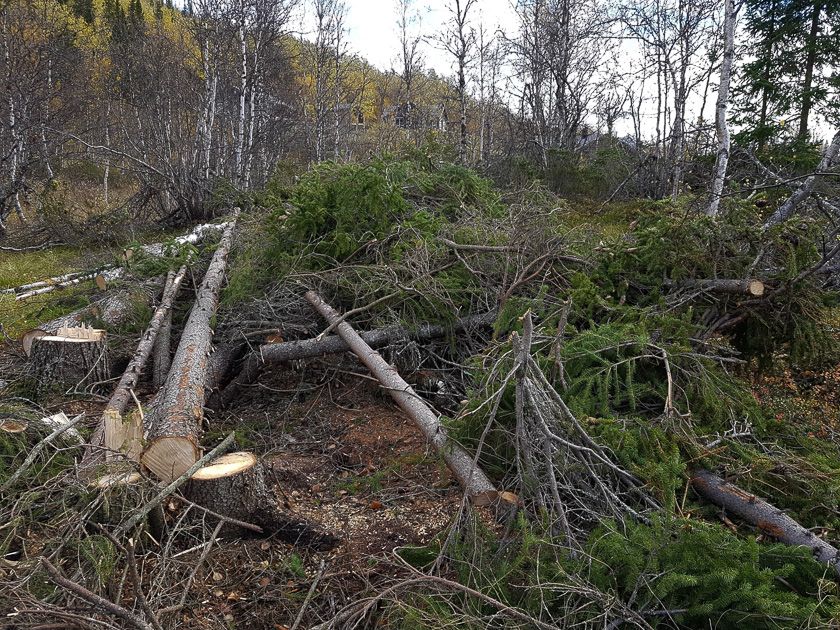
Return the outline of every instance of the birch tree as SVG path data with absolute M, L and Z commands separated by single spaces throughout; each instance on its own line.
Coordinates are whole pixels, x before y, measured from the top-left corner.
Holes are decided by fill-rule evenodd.
M 449 18 L 438 40 L 443 49 L 451 55 L 454 59 L 456 75 L 456 84 L 455 88 L 459 111 L 459 159 L 462 163 L 466 160 L 468 144 L 467 109 L 468 104 L 467 79 L 468 69 L 473 60 L 476 37 L 475 31 L 470 22 L 470 12 L 476 4 L 478 0 L 451 0 L 447 5 Z
M 724 50 L 721 66 L 716 109 L 716 130 L 718 142 L 718 148 L 711 189 L 711 201 L 705 212 L 709 216 L 714 217 L 718 215 L 727 170 L 730 152 L 730 136 L 727 117 L 734 50 L 735 28 L 736 15 L 735 0 L 725 0 L 724 33 Z

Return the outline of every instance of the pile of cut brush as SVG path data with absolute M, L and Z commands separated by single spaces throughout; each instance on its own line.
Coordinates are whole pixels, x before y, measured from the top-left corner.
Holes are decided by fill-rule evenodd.
M 829 270 L 840 248 L 815 218 L 763 231 L 753 206 L 734 206 L 717 221 L 657 204 L 586 218 L 538 187 L 505 198 L 472 172 L 452 164 L 379 160 L 363 165 L 319 165 L 270 207 L 232 213 L 226 223 L 195 229 L 178 258 L 153 245 L 129 254 L 125 263 L 10 288 L 21 301 L 93 279 L 106 297 L 27 332 L 20 339 L 26 358 L 14 364 L 34 398 L 65 405 L 64 414 L 48 414 L 22 396 L 0 410 L 0 551 L 4 623 L 22 628 L 58 621 L 70 627 L 167 628 L 199 623 L 202 601 L 187 597 L 214 548 L 252 537 L 280 540 L 311 559 L 347 543 L 310 508 L 304 518 L 277 479 L 265 449 L 244 450 L 242 425 L 225 436 L 208 422 L 231 413 L 274 372 L 301 373 L 300 387 L 290 395 L 313 406 L 337 376 L 376 382 L 414 425 L 461 488 L 463 499 L 448 526 L 422 547 L 394 547 L 389 570 L 348 578 L 341 596 L 318 590 L 325 570 L 314 570 L 296 613 L 273 627 L 430 627 L 446 623 L 467 627 L 698 627 L 713 618 L 718 626 L 785 624 L 829 625 L 839 610 L 840 553 L 832 543 L 840 533 L 840 445 L 820 438 L 819 418 L 780 414 L 755 396 L 747 379 L 760 371 L 816 369 L 837 362 Z M 147 271 L 139 295 L 154 306 L 128 358 L 111 339 L 134 304 L 123 286 L 139 267 Z M 180 288 L 205 259 L 195 246 L 218 232 L 220 236 L 185 318 Z M 303 375 L 326 374 L 313 386 Z

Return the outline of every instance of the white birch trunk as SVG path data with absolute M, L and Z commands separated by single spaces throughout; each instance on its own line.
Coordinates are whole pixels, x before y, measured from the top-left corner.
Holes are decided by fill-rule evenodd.
M 718 94 L 716 112 L 716 126 L 719 145 L 711 193 L 711 201 L 705 213 L 712 218 L 718 215 L 721 198 L 727 171 L 730 152 L 730 136 L 727 121 L 727 116 L 732 66 L 734 55 L 735 7 L 734 0 L 725 0 L 724 37 L 724 50 Z

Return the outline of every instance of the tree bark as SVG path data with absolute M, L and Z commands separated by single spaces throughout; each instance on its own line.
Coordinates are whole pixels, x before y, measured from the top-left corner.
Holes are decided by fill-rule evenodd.
M 361 361 L 388 391 L 394 400 L 407 415 L 411 418 L 427 439 L 441 455 L 449 468 L 468 494 L 476 498 L 497 492 L 494 485 L 465 450 L 450 440 L 439 418 L 419 396 L 379 354 L 371 348 L 355 330 L 346 322 L 341 322 L 339 314 L 326 303 L 313 291 L 308 291 L 304 297 L 335 329 Z
M 727 121 L 727 115 L 732 67 L 734 56 L 735 8 L 735 0 L 725 0 L 724 35 L 724 49 L 716 111 L 716 125 L 718 144 L 719 144 L 713 180 L 711 188 L 711 200 L 706 212 L 707 216 L 715 217 L 718 213 L 727 171 L 730 152 L 730 136 Z
M 141 457 L 141 462 L 161 480 L 170 481 L 184 473 L 200 456 L 199 439 L 202 431 L 203 411 L 208 360 L 212 339 L 211 320 L 216 310 L 237 217 L 238 209 L 224 233 L 197 294 L 196 300 L 185 326 L 166 381 L 158 396 L 158 403 L 146 418 L 147 446 Z
M 222 406 L 228 406 L 240 393 L 242 388 L 255 382 L 264 363 L 280 363 L 351 351 L 350 345 L 339 335 L 326 337 L 300 340 L 264 345 L 247 356 L 238 375 L 221 392 L 219 400 Z M 410 331 L 398 326 L 394 326 L 362 333 L 360 338 L 372 348 L 379 348 L 399 343 L 406 340 L 424 341 L 444 337 L 448 334 L 467 331 L 486 326 L 491 326 L 495 318 L 495 310 L 484 314 L 470 316 L 456 321 L 452 327 L 424 324 L 415 331 Z
M 697 470 L 692 474 L 691 483 L 695 490 L 704 498 L 732 514 L 757 527 L 764 533 L 792 546 L 804 546 L 810 548 L 818 561 L 829 565 L 840 578 L 840 552 L 834 547 L 772 505 L 726 481 L 720 477 L 706 470 Z
M 153 351 L 153 385 L 156 390 L 161 388 L 165 382 L 171 363 L 171 343 L 172 313 L 170 309 L 165 316 L 158 334 Z
M 42 336 L 33 340 L 30 359 L 39 396 L 54 391 L 65 391 L 102 382 L 109 378 L 109 373 L 106 336 L 104 331 L 87 329 L 85 334 L 78 336 L 70 336 L 69 331 L 82 329 L 59 329 L 55 335 Z

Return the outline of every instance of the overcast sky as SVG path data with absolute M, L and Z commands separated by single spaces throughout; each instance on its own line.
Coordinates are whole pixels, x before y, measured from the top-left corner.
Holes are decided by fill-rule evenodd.
M 396 25 L 396 0 L 348 0 L 347 5 L 350 48 L 355 52 L 359 53 L 375 66 L 384 70 L 394 67 L 399 43 Z M 515 17 L 509 0 L 479 0 L 471 17 L 474 24 L 483 22 L 491 33 L 506 24 L 512 27 Z M 430 0 L 425 3 L 421 0 L 416 3 L 421 14 L 422 33 L 430 35 L 440 32 L 448 16 L 446 0 Z M 452 58 L 428 44 L 423 46 L 426 65 L 440 74 L 449 75 L 452 69 Z

